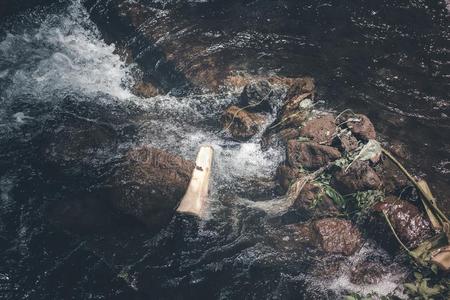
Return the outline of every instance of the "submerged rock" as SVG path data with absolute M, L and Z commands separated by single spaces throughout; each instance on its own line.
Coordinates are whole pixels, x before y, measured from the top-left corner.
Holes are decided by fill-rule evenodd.
M 400 239 L 407 247 L 411 249 L 417 246 L 432 235 L 432 230 L 431 225 L 427 218 L 421 213 L 417 207 L 407 201 L 394 197 L 387 197 L 384 201 L 376 204 L 373 209 L 378 214 L 373 223 L 374 224 L 380 224 L 376 226 L 371 225 L 375 229 L 377 228 L 381 230 L 375 230 L 377 236 L 382 243 L 386 243 L 386 236 L 393 236 L 391 231 L 386 222 L 383 215 L 383 211 L 387 215 L 396 233 Z M 394 241 L 393 244 L 399 244 Z
M 336 218 L 327 218 L 312 222 L 312 227 L 314 234 L 314 239 L 315 245 L 319 247 L 323 251 L 330 254 L 337 254 L 350 255 L 356 252 L 361 247 L 362 241 L 361 234 L 356 226 L 353 225 L 350 221 Z
M 335 118 L 331 115 L 325 115 L 327 116 L 320 117 L 309 121 L 304 124 L 300 131 L 300 135 L 320 144 L 331 145 L 331 144 L 336 132 Z
M 362 285 L 367 285 L 376 284 L 380 282 L 385 274 L 385 270 L 383 268 L 380 264 L 380 262 L 362 261 L 356 265 L 351 268 L 350 272 L 350 280 L 353 284 Z
M 328 146 L 318 144 L 314 142 L 303 142 L 295 140 L 288 141 L 287 152 L 287 160 L 289 164 L 293 167 L 300 168 L 304 168 L 312 170 L 315 170 L 326 165 L 331 162 L 341 157 L 340 152 L 335 148 Z
M 161 93 L 157 87 L 153 84 L 149 82 L 145 82 L 141 81 L 134 85 L 132 91 L 135 95 L 142 97 L 149 98 L 154 97 L 160 94 Z
M 375 171 L 371 168 L 367 162 L 361 161 L 355 161 L 350 168 L 346 171 L 342 168 L 334 173 L 332 179 L 332 186 L 338 191 L 342 194 L 349 194 L 354 193 L 359 191 L 376 190 L 381 188 L 382 184 L 381 180 Z
M 90 176 L 95 177 L 95 173 L 99 164 L 103 161 L 108 159 L 111 152 L 117 146 L 119 139 L 117 131 L 111 126 L 105 125 L 99 122 L 85 118 L 70 118 L 67 124 L 62 125 L 51 130 L 42 139 L 47 142 L 42 146 L 42 155 L 43 159 L 51 168 L 46 167 L 45 171 L 50 173 L 51 176 L 60 176 L 57 174 L 62 174 L 70 176 L 82 174 L 85 178 L 88 172 Z
M 72 198 L 68 197 L 55 201 L 49 205 L 49 220 L 54 224 L 60 228 L 79 233 L 87 233 L 110 230 L 111 227 L 117 224 L 114 214 L 106 198 L 95 194 L 88 194 L 86 195 L 78 195 Z
M 192 172 L 195 166 L 194 162 L 186 160 L 180 157 L 152 147 L 143 147 L 138 149 L 133 149 L 126 154 L 121 164 L 117 166 L 110 180 L 108 191 L 109 198 L 114 208 L 121 212 L 134 217 L 151 228 L 159 227 L 167 223 L 173 214 L 175 209 L 188 186 Z
M 243 90 L 240 97 L 241 105 L 245 107 L 251 106 L 250 110 L 260 110 L 268 112 L 272 111 L 276 103 L 273 103 L 274 99 L 271 99 L 272 88 L 270 84 L 267 80 L 259 80 L 261 81 L 252 82 L 246 85 Z
M 244 141 L 249 139 L 260 131 L 265 121 L 265 118 L 263 114 L 249 112 L 244 109 L 240 108 L 236 106 L 230 106 L 224 113 L 221 118 L 222 123 L 224 128 L 229 129 L 231 134 L 235 139 Z

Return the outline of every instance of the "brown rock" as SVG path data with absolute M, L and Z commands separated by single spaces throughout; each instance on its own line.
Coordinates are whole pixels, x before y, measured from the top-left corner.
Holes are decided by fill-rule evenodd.
M 347 122 L 347 126 L 358 139 L 364 140 L 375 139 L 376 137 L 376 132 L 374 127 L 372 123 L 368 117 L 364 115 L 360 114 L 355 115 L 357 116 L 352 117 L 352 120 L 355 119 L 355 121 L 351 121 Z
M 349 169 L 345 173 L 345 169 L 341 169 L 333 174 L 332 182 L 332 186 L 338 191 L 342 194 L 349 194 L 354 193 L 359 191 L 374 190 L 378 189 L 382 186 L 382 182 L 376 172 L 371 168 L 367 162 L 359 161 L 355 161 Z
M 308 121 L 300 130 L 300 136 L 307 137 L 316 142 L 322 144 L 331 145 L 333 139 L 336 132 L 335 118 L 331 115 L 327 115 L 322 117 Z
M 327 218 L 325 219 L 317 220 L 312 223 L 312 228 L 314 232 L 315 240 L 315 244 L 323 251 L 330 254 L 337 254 L 350 255 L 356 252 L 360 248 L 362 241 L 361 235 L 357 227 L 353 225 L 350 221 L 334 218 Z
M 111 203 L 118 210 L 137 219 L 152 228 L 161 226 L 169 221 L 179 201 L 186 191 L 193 170 L 195 166 L 194 162 L 185 160 L 180 157 L 152 147 L 143 147 L 141 148 L 132 150 L 127 153 L 122 162 L 115 170 L 110 180 L 108 192 Z
M 289 88 L 285 98 L 285 102 L 291 101 L 294 98 L 307 93 L 314 93 L 315 87 L 314 79 L 310 77 L 301 77 L 303 78 L 298 78 L 294 80 L 291 84 L 290 88 Z
M 392 161 L 385 157 L 377 167 L 376 165 L 377 172 L 382 180 L 384 189 L 386 194 L 400 195 L 403 190 L 410 185 L 408 178 L 399 169 Z
M 301 142 L 296 140 L 292 140 L 288 142 L 287 153 L 287 160 L 290 166 L 300 168 L 304 168 L 314 170 L 326 165 L 330 162 L 335 160 L 341 157 L 340 152 L 335 148 L 328 146 L 322 145 L 312 142 Z
M 298 129 L 294 128 L 288 128 L 280 131 L 279 134 L 280 138 L 286 143 L 290 140 L 298 138 L 300 136 L 300 132 Z
M 294 183 L 297 179 L 300 179 L 303 175 L 303 173 L 297 168 L 292 167 L 282 164 L 277 169 L 276 173 L 276 177 L 280 185 L 284 191 L 285 192 L 289 189 L 290 185 Z
M 256 113 L 252 113 L 242 109 L 236 106 L 231 106 L 226 110 L 222 116 L 221 121 L 224 127 L 228 129 L 233 137 L 234 138 L 240 140 L 248 140 L 257 133 L 261 128 L 265 121 L 264 115 Z
M 351 152 L 357 148 L 358 148 L 358 140 L 352 135 L 343 134 L 335 138 L 336 142 L 339 146 L 339 149 L 348 153 Z
M 314 94 L 314 82 L 312 78 L 297 78 L 292 84 L 288 90 L 284 99 L 282 109 L 281 107 L 279 118 L 274 122 L 282 124 L 278 128 L 278 130 L 291 127 L 295 128 L 299 128 L 307 119 L 310 113 L 310 108 L 301 108 L 300 103 L 304 100 L 308 98 L 312 98 Z
M 327 216 L 334 215 L 339 213 L 339 208 L 335 204 L 333 200 L 324 192 L 323 188 L 318 185 L 311 183 L 307 183 L 303 188 L 299 194 L 292 207 L 309 216 Z
M 373 208 L 375 212 L 381 213 L 385 213 L 389 219 L 396 233 L 400 239 L 407 247 L 411 249 L 417 246 L 431 236 L 432 232 L 430 223 L 418 209 L 416 206 L 404 200 L 402 200 L 396 197 L 387 197 L 385 201 L 377 203 Z M 388 227 L 384 226 L 385 230 L 389 230 L 389 233 L 392 234 Z M 379 237 L 383 239 L 383 235 L 382 231 Z M 381 214 L 379 218 L 384 218 Z M 386 237 L 385 233 L 384 237 Z

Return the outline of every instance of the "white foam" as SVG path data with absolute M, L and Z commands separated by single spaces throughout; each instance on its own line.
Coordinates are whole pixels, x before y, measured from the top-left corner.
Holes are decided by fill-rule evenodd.
M 98 38 L 98 33 L 93 29 L 86 28 L 96 28 L 90 21 L 84 8 L 79 1 L 74 1 L 67 13 L 59 16 L 51 15 L 45 18 L 38 28 L 30 29 L 26 32 L 15 34 L 8 33 L 4 40 L 0 42 L 0 49 L 2 56 L 10 65 L 14 66 L 14 72 L 2 71 L 0 77 L 11 76 L 13 84 L 9 86 L 7 93 L 11 96 L 26 94 L 35 95 L 39 98 L 48 100 L 57 93 L 67 91 L 86 94 L 102 93 L 111 95 L 119 99 L 126 99 L 132 96 L 127 87 L 132 81 L 128 68 L 118 55 L 114 54 L 115 45 L 108 45 Z
M 385 262 L 391 260 L 386 252 L 369 241 L 355 254 L 347 258 L 347 262 L 342 265 L 340 270 L 335 278 L 327 279 L 316 279 L 314 283 L 315 284 L 327 289 L 333 290 L 339 294 L 344 294 L 357 293 L 361 295 L 366 295 L 374 293 L 380 296 L 394 295 L 402 299 L 406 297 L 402 292 L 402 283 L 406 276 L 406 270 L 401 266 L 395 263 L 392 263 L 388 266 L 384 266 L 383 269 L 386 270 L 379 282 L 372 284 L 364 284 L 360 285 L 352 283 L 350 280 L 351 268 L 361 262 L 362 262 L 368 258 L 379 257 L 384 257 Z

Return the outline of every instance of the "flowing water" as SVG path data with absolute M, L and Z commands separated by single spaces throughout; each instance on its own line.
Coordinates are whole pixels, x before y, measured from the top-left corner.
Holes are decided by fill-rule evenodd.
M 386 294 L 393 292 L 407 275 L 401 256 L 394 258 L 369 240 L 356 255 L 348 257 L 323 257 L 314 250 L 299 248 L 276 223 L 285 221 L 269 216 L 270 205 L 253 205 L 253 200 L 277 198 L 275 194 L 263 194 L 251 189 L 255 178 L 266 180 L 274 175 L 276 167 L 285 158 L 282 149 L 274 148 L 262 151 L 257 137 L 245 143 L 232 142 L 220 129 L 218 120 L 224 108 L 237 101 L 233 93 L 185 93 L 181 96 L 136 97 L 131 92 L 136 65 L 125 63 L 115 51 L 115 45 L 107 45 L 80 0 L 52 1 L 1 21 L 0 30 L 0 250 L 0 299 L 82 299 L 141 298 L 150 299 L 216 298 L 227 299 L 256 298 L 336 298 L 351 291 Z M 284 56 L 293 58 L 318 80 L 320 105 L 338 111 L 349 107 L 368 114 L 387 140 L 404 142 L 412 153 L 411 166 L 429 179 L 437 194 L 442 196 L 448 211 L 450 154 L 449 47 L 448 13 L 444 3 L 420 1 L 397 2 L 384 5 L 380 1 L 368 2 L 366 7 L 340 3 L 332 13 L 333 3 L 324 1 L 314 5 L 315 17 L 305 12 L 305 31 L 288 36 L 272 36 Z M 96 185 L 85 178 L 98 176 L 106 165 L 128 149 L 141 145 L 152 145 L 194 160 L 198 147 L 203 144 L 212 145 L 215 151 L 214 168 L 207 217 L 198 224 L 188 218 L 176 217 L 156 235 L 135 224 L 119 225 L 108 231 L 76 234 L 63 231 L 51 222 L 48 211 L 51 205 L 68 197 L 77 197 L 82 187 Z M 85 120 L 106 126 L 116 133 L 114 145 L 108 145 L 90 161 L 84 162 L 93 167 L 93 175 L 82 168 L 73 168 L 74 176 L 48 177 L 54 171 L 44 162 L 49 153 L 43 152 L 49 136 Z M 379 284 L 357 286 L 349 282 L 349 270 L 360 261 L 370 258 L 377 261 L 387 274 Z M 230 44 L 218 42 L 217 47 L 257 47 L 261 35 L 253 32 L 238 35 L 241 39 Z M 337 26 L 339 14 L 351 14 L 352 27 L 359 31 L 344 32 Z M 170 8 L 171 2 L 153 1 L 155 5 Z M 341 262 L 338 272 L 331 272 L 336 261 Z M 357 52 L 351 48 L 363 45 Z

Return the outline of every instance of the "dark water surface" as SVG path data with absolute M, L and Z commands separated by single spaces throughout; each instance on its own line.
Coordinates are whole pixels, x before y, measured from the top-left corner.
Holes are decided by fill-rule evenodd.
M 400 257 L 393 257 L 369 241 L 352 257 L 321 257 L 312 250 L 299 249 L 269 217 L 276 207 L 268 205 L 255 208 L 248 200 L 249 178 L 270 178 L 284 155 L 282 149 L 261 150 L 257 138 L 241 145 L 227 140 L 219 130 L 217 121 L 224 107 L 237 100 L 234 95 L 212 93 L 157 96 L 151 99 L 134 96 L 130 91 L 136 66 L 127 64 L 116 54 L 115 47 L 104 42 L 102 33 L 106 31 L 91 20 L 99 16 L 111 14 L 110 7 L 121 1 L 61 1 L 40 4 L 0 22 L 0 299 L 98 299 L 277 298 L 288 299 L 335 298 L 352 291 L 367 293 L 373 291 L 383 294 L 392 293 L 407 275 Z M 186 27 L 176 28 L 181 40 L 204 35 L 203 43 L 211 43 L 211 49 L 228 49 L 232 55 L 218 53 L 225 64 L 236 58 L 233 53 L 255 58 L 248 71 L 255 73 L 275 72 L 281 75 L 312 75 L 316 80 L 322 105 L 340 111 L 348 108 L 367 114 L 387 141 L 403 143 L 412 155 L 407 165 L 427 179 L 445 210 L 450 212 L 450 115 L 449 82 L 450 70 L 449 19 L 445 3 L 437 1 L 378 1 L 371 1 L 219 1 L 211 3 L 190 2 L 180 9 L 175 1 L 141 1 L 162 15 L 176 11 L 177 20 Z M 198 224 L 187 218 L 176 217 L 157 234 L 150 233 L 139 225 L 119 218 L 107 223 L 99 213 L 86 222 L 110 224 L 93 232 L 69 233 L 59 227 L 52 212 L 57 203 L 87 203 L 86 194 L 97 187 L 117 157 L 134 146 L 148 144 L 194 159 L 199 144 L 210 143 L 215 149 L 215 163 L 208 218 Z M 367 257 L 377 258 L 388 271 L 381 283 L 365 286 L 351 285 L 346 270 Z M 86 145 L 74 145 L 87 122 L 107 129 L 100 139 L 101 147 L 92 153 Z M 336 276 L 325 276 L 334 261 L 342 261 L 342 269 Z M 166 88 L 181 86 L 169 76 L 162 76 Z M 59 173 L 54 166 L 55 161 L 64 164 L 64 172 Z M 65 150 L 63 158 L 47 149 Z

